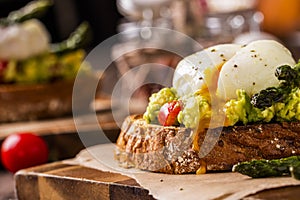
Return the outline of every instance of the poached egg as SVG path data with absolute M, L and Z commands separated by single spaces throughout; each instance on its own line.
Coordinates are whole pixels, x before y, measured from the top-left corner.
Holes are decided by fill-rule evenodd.
M 241 89 L 245 90 L 248 95 L 252 95 L 268 87 L 278 86 L 279 82 L 275 75 L 275 71 L 278 66 L 286 64 L 289 65 L 294 66 L 296 63 L 291 53 L 288 49 L 278 42 L 273 40 L 258 40 L 252 42 L 245 46 L 243 46 L 236 44 L 222 44 L 210 47 L 187 57 L 180 61 L 174 73 L 173 80 L 173 87 L 176 89 L 179 96 L 183 96 L 193 93 L 202 88 L 207 87 L 210 92 L 216 93 L 219 98 L 226 101 L 230 99 L 236 98 L 236 90 Z
M 215 82 L 215 74 L 219 72 L 220 69 L 223 65 L 226 62 L 235 55 L 236 52 L 242 48 L 242 46 L 237 44 L 222 44 L 213 46 L 198 52 L 189 56 L 188 56 L 179 62 L 174 73 L 173 80 L 173 87 L 176 89 L 179 96 L 182 96 L 190 94 L 196 91 L 202 87 L 206 84 L 210 83 Z

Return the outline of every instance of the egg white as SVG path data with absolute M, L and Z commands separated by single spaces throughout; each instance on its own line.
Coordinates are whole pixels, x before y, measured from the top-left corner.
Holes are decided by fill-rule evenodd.
M 250 43 L 238 51 L 237 51 L 235 55 L 226 62 L 221 69 L 218 82 L 217 95 L 223 99 L 228 100 L 236 97 L 236 90 L 241 89 L 245 90 L 248 95 L 252 95 L 268 87 L 274 86 L 278 86 L 279 82 L 275 75 L 275 71 L 278 66 L 285 64 L 291 65 L 291 66 L 295 65 L 295 61 L 292 56 L 291 52 L 281 44 L 273 40 L 259 40 Z
M 29 58 L 36 55 L 40 54 L 49 50 L 50 39 L 51 39 L 49 34 L 45 26 L 41 22 L 36 19 L 31 19 L 19 24 L 15 24 L 7 27 L 0 27 L 0 60 L 21 60 Z
M 221 44 L 219 45 L 213 46 L 198 52 L 187 57 L 180 61 L 174 73 L 173 80 L 173 87 L 176 89 L 179 96 L 183 96 L 194 92 L 200 89 L 204 84 L 208 84 L 208 85 L 212 83 L 212 75 L 219 70 L 222 65 L 236 54 L 236 52 L 242 48 L 242 46 L 237 44 Z

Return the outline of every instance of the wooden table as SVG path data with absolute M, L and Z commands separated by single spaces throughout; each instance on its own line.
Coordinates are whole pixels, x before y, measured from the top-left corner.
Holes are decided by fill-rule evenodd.
M 126 176 L 119 174 L 104 172 L 97 170 L 80 166 L 65 164 L 61 162 L 57 162 L 46 165 L 44 165 L 20 171 L 16 175 L 16 188 L 18 199 L 22 200 L 29 199 L 102 199 L 120 199 L 124 200 L 143 199 L 147 200 L 154 198 L 148 195 L 148 191 L 140 187 L 136 181 Z
M 154 199 L 147 190 L 141 187 L 134 179 L 120 174 L 105 172 L 81 166 L 65 164 L 61 162 L 56 162 L 49 164 L 40 166 L 20 171 L 16 175 L 16 188 L 18 199 L 22 200 L 31 199 L 78 199 L 100 199 L 106 200 L 110 199 L 117 200 L 138 200 L 136 199 L 150 200 Z M 258 199 L 262 200 L 277 199 L 285 199 L 294 200 L 299 199 L 300 186 L 295 187 L 289 187 L 264 191 L 246 198 L 244 199 Z

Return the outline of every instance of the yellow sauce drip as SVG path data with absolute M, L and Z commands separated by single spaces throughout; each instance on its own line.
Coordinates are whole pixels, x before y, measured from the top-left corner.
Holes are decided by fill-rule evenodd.
M 200 162 L 200 166 L 196 172 L 197 175 L 204 174 L 205 174 L 207 170 L 207 166 L 206 161 L 205 163 L 202 159 Z
M 197 131 L 196 130 L 193 136 L 193 144 L 192 148 L 194 151 L 199 152 L 200 150 L 200 146 L 199 142 L 200 138 L 200 135 L 205 133 L 205 130 L 209 127 L 210 121 L 211 120 L 207 118 L 203 118 L 205 119 L 200 120 Z
M 193 143 L 192 147 L 194 151 L 199 152 L 200 150 L 200 138 L 201 134 L 205 134 L 208 128 L 215 128 L 225 126 L 229 126 L 229 121 L 226 117 L 224 111 L 223 113 L 223 108 L 225 103 L 224 100 L 222 100 L 216 95 L 217 85 L 218 80 L 220 71 L 223 65 L 222 63 L 220 66 L 216 67 L 216 70 L 214 70 L 208 69 L 204 71 L 205 76 L 208 77 L 208 84 L 203 85 L 197 93 L 207 99 L 210 99 L 211 111 L 212 112 L 210 116 L 211 117 L 205 117 L 201 119 L 200 119 L 198 127 L 196 131 L 193 136 Z

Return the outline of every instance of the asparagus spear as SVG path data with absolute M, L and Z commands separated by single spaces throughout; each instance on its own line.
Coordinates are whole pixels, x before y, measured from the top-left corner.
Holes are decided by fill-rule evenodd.
M 20 23 L 32 18 L 37 18 L 43 15 L 53 4 L 52 0 L 36 0 L 30 2 L 22 8 L 18 10 L 14 11 L 13 11 L 5 18 L 1 18 L 0 21 L 0 25 L 8 26 L 9 25 L 16 23 Z M 51 51 L 54 53 L 61 53 L 77 49 L 82 47 L 88 43 L 90 41 L 91 37 L 91 32 L 89 24 L 87 22 L 83 22 L 70 36 L 69 38 L 64 41 L 60 42 L 61 43 L 52 44 Z
M 261 91 L 258 93 L 253 95 L 251 99 L 251 104 L 255 107 L 262 109 L 272 106 L 275 103 L 284 101 L 293 88 L 298 87 L 300 86 L 300 64 L 298 63 L 293 69 L 291 66 L 285 65 L 281 66 L 276 69 L 275 75 L 277 79 L 281 81 L 280 85 L 277 87 L 270 87 L 266 89 Z
M 16 23 L 20 23 L 29 19 L 34 18 L 38 18 L 42 16 L 53 4 L 51 0 L 37 0 L 30 2 L 26 5 L 20 9 L 15 11 L 10 12 L 8 16 L 5 18 L 0 19 L 0 24 L 3 25 L 8 25 Z
M 59 43 L 55 43 L 51 45 L 51 52 L 54 53 L 60 54 L 74 50 L 83 47 L 89 43 L 91 39 L 91 31 L 90 26 L 88 22 L 82 22 L 76 29 L 73 33 L 70 34 L 69 38 Z
M 247 162 L 237 163 L 239 164 L 234 165 L 233 170 L 234 172 L 238 172 L 242 174 L 247 175 L 253 178 L 273 177 L 288 176 L 292 176 L 296 178 L 296 179 L 300 179 L 300 156 L 293 156 L 289 157 L 280 159 L 268 160 L 263 159 L 261 160 L 255 160 Z

